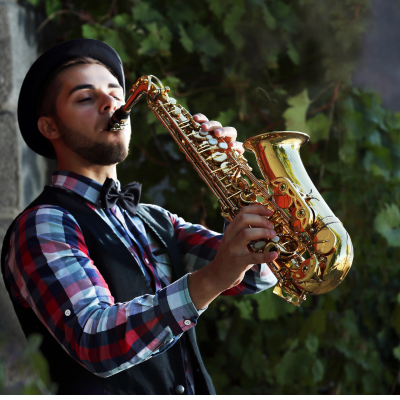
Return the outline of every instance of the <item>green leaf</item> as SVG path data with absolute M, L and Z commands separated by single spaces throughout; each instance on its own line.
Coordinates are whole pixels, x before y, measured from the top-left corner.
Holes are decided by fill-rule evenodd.
M 229 332 L 229 330 L 231 326 L 232 320 L 229 318 L 220 318 L 216 323 L 216 324 L 218 331 L 218 338 L 221 342 L 225 341 L 226 338 Z
M 138 53 L 140 55 L 153 55 L 158 52 L 169 54 L 170 46 L 172 39 L 172 33 L 166 25 L 158 26 L 156 22 L 153 22 L 145 25 L 148 31 L 148 35 L 142 41 Z
M 213 57 L 217 56 L 223 52 L 224 48 L 221 44 L 215 37 L 209 26 L 204 26 L 200 24 L 196 23 L 188 27 L 187 31 L 190 37 L 193 41 L 197 52 L 202 53 L 208 56 Z
M 374 226 L 375 230 L 381 234 L 387 241 L 390 246 L 396 247 L 400 247 L 400 210 L 397 205 L 392 203 L 393 204 L 386 204 L 384 208 L 379 211 L 374 220 Z
M 307 130 L 306 115 L 310 102 L 307 89 L 305 89 L 297 95 L 292 97 L 288 98 L 287 102 L 290 107 L 282 114 L 285 120 L 286 126 L 287 131 L 297 131 L 306 132 Z
M 311 373 L 310 369 L 313 359 L 311 355 L 307 352 L 303 350 L 292 352 L 286 352 L 283 358 L 277 365 L 275 369 L 276 373 L 277 383 L 281 385 L 289 384 L 293 382 L 293 378 L 295 375 L 297 379 L 304 377 L 307 377 Z
M 313 378 L 315 383 L 320 382 L 324 376 L 324 365 L 321 360 L 317 359 L 312 366 L 311 370 L 312 372 Z
M 150 7 L 150 2 L 140 1 L 133 6 L 132 11 L 133 19 L 138 22 L 143 22 L 141 23 L 147 24 L 153 22 L 162 22 L 164 19 L 163 15 L 158 11 Z
M 253 307 L 250 299 L 242 299 L 242 301 L 238 302 L 236 305 L 240 312 L 241 318 L 250 320 L 253 319 Z
M 347 379 L 350 382 L 355 382 L 359 380 L 361 373 L 360 368 L 354 363 L 350 361 L 348 361 L 344 367 L 346 380 Z
M 237 115 L 237 113 L 236 111 L 232 109 L 229 109 L 225 111 L 221 111 L 216 118 L 216 121 L 219 121 L 224 127 L 229 126 L 232 121 L 234 120 Z
M 126 51 L 124 46 L 119 36 L 118 31 L 111 29 L 105 27 L 100 25 L 84 24 L 82 27 L 82 35 L 84 38 L 95 39 L 103 41 L 112 47 L 117 51 L 123 62 L 129 62 L 130 57 Z
M 113 19 L 114 25 L 114 26 L 118 28 L 124 28 L 131 22 L 131 18 L 129 14 L 125 13 L 124 13 L 116 15 Z
M 38 6 L 41 0 L 27 0 L 28 3 L 36 7 L 37 6 Z
M 46 8 L 46 13 L 48 17 L 50 15 L 57 11 L 62 9 L 62 5 L 61 0 L 46 0 L 46 4 L 45 2 Z
M 30 356 L 38 351 L 43 340 L 41 335 L 40 334 L 32 333 L 28 338 L 26 348 L 25 346 L 24 352 L 24 356 L 26 357 L 30 357 Z
M 263 15 L 263 19 L 266 25 L 269 29 L 274 30 L 276 29 L 277 25 L 276 19 L 274 17 L 271 13 L 269 9 L 266 4 L 262 3 L 260 3 L 259 6 L 261 7 Z
M 398 346 L 393 349 L 393 353 L 395 358 L 400 361 L 400 343 Z
M 194 49 L 194 44 L 192 40 L 188 35 L 182 24 L 180 24 L 178 25 L 180 36 L 180 41 L 185 50 L 189 52 L 190 53 L 192 53 Z
M 310 316 L 306 322 L 303 326 L 300 332 L 300 336 L 304 341 L 310 334 L 317 335 L 315 336 L 321 335 L 325 332 L 326 328 L 326 310 L 315 310 Z
M 287 45 L 287 53 L 292 62 L 296 65 L 299 65 L 300 61 L 300 56 L 297 50 L 296 50 L 291 42 L 290 41 Z
M 318 350 L 319 342 L 318 337 L 312 334 L 309 334 L 305 342 L 305 345 L 308 351 L 313 354 Z
M 258 316 L 260 320 L 275 320 L 284 315 L 288 314 L 292 314 L 296 311 L 295 307 L 287 303 L 281 298 L 274 294 L 272 289 L 269 289 L 257 294 L 254 298 L 258 303 Z
M 214 1 L 216 0 L 205 0 L 208 4 L 209 9 L 218 17 L 222 17 L 228 8 L 234 0 Z
M 245 43 L 244 39 L 238 30 L 238 24 L 241 18 L 245 11 L 245 8 L 243 0 L 236 0 L 233 6 L 228 14 L 224 17 L 223 21 L 223 25 L 225 34 L 229 37 L 234 45 L 238 50 L 242 49 Z
M 308 120 L 307 123 L 308 128 L 307 132 L 310 136 L 312 142 L 315 143 L 320 140 L 323 140 L 327 138 L 330 126 L 329 122 L 329 118 L 323 113 L 319 113 Z

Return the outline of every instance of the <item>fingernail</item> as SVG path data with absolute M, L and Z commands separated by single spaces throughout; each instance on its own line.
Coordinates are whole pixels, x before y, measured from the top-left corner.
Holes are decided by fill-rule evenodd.
M 275 259 L 278 257 L 278 253 L 273 251 L 273 252 L 268 253 L 270 254 L 274 257 L 272 258 Z
M 275 237 L 276 236 L 276 232 L 273 230 L 271 230 L 270 233 L 272 237 Z
M 202 126 L 203 124 L 204 128 L 208 129 L 210 126 L 208 123 L 203 123 Z
M 267 223 L 268 229 L 273 229 L 274 225 L 272 223 L 269 222 Z
M 218 129 L 214 131 L 214 133 L 220 135 L 218 134 L 222 134 L 222 129 Z

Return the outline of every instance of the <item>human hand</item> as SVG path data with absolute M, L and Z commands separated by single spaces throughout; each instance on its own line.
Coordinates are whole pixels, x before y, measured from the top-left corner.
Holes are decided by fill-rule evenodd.
M 272 224 L 265 218 L 273 215 L 272 211 L 261 205 L 244 206 L 226 229 L 218 251 L 213 261 L 205 267 L 189 276 L 189 293 L 196 308 L 201 309 L 207 307 L 209 303 L 223 291 L 235 286 L 241 282 L 247 270 L 251 268 L 254 264 L 259 264 L 271 262 L 279 256 L 276 252 L 264 253 L 253 253 L 248 246 L 249 242 L 253 240 L 273 238 L 277 235 L 272 229 Z
M 237 135 L 237 130 L 232 127 L 222 127 L 221 123 L 217 121 L 209 121 L 207 117 L 200 113 L 196 113 L 198 114 L 193 115 L 193 119 L 197 122 L 201 124 L 201 130 L 209 132 L 214 131 L 214 135 L 218 138 L 219 137 L 224 138 L 225 142 L 227 143 L 229 147 L 237 151 L 240 155 L 244 153 L 243 143 L 236 141 Z

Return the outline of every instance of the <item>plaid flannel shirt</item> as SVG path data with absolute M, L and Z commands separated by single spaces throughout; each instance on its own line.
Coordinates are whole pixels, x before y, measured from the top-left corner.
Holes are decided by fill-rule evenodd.
M 88 204 L 113 230 L 130 252 L 156 294 L 137 297 L 126 303 L 115 303 L 106 283 L 89 256 L 81 230 L 73 216 L 66 210 L 55 206 L 43 205 L 29 209 L 21 215 L 15 224 L 11 238 L 5 274 L 16 302 L 23 306 L 32 308 L 42 322 L 56 338 L 65 350 L 90 371 L 102 377 L 107 377 L 141 362 L 169 348 L 184 332 L 196 325 L 197 319 L 203 310 L 197 311 L 190 298 L 186 275 L 175 282 L 171 282 L 172 266 L 168 254 L 151 232 L 147 231 L 140 218 L 131 215 L 117 205 L 107 210 L 100 208 L 99 195 L 102 185 L 86 177 L 65 171 L 59 171 L 53 174 L 52 185 L 72 192 L 84 198 Z M 198 270 L 213 260 L 218 249 L 222 235 L 198 225 L 188 223 L 158 206 L 155 206 L 169 217 L 174 227 L 176 238 L 188 273 Z M 276 284 L 276 279 L 266 265 L 253 265 L 239 285 L 224 292 L 223 295 L 239 295 L 255 293 L 266 289 Z M 107 342 L 107 337 L 113 337 L 112 331 L 122 324 L 127 328 L 122 356 L 120 344 L 116 349 Z M 193 378 L 190 361 L 183 349 L 189 393 L 194 393 Z M 67 297 L 72 305 L 72 310 L 63 310 L 55 299 Z M 78 317 L 66 323 L 64 316 L 72 312 Z M 156 260 L 155 265 L 149 260 Z

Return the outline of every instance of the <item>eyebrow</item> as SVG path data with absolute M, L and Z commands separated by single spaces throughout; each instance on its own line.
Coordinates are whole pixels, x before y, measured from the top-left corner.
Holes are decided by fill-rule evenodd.
M 83 85 L 78 85 L 76 86 L 70 91 L 69 96 L 73 94 L 75 92 L 79 90 L 88 89 L 93 90 L 96 88 L 91 84 L 81 84 Z M 108 88 L 117 88 L 122 89 L 122 88 L 119 84 L 113 83 L 109 83 Z

